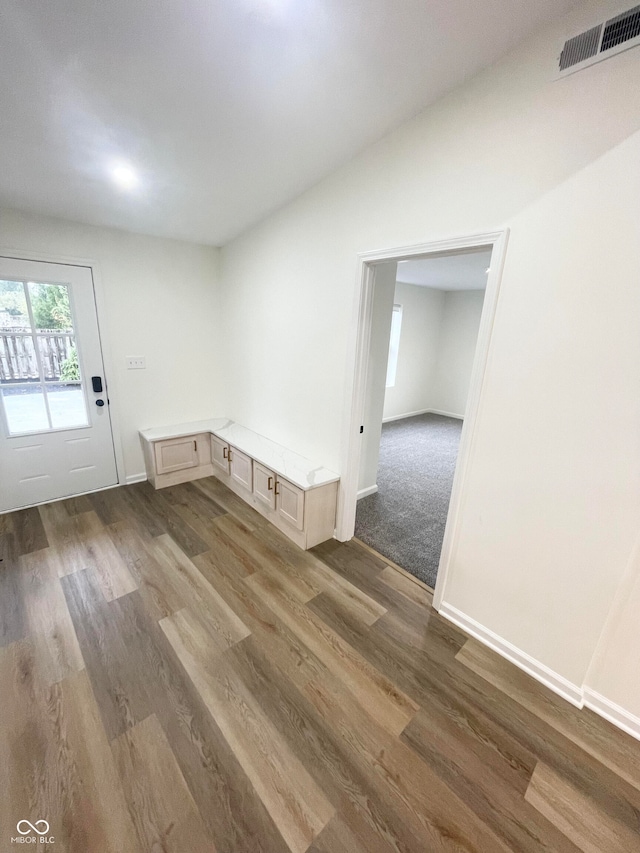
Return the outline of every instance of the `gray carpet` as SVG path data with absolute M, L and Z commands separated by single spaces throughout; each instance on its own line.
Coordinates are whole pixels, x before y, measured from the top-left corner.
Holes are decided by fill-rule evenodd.
M 435 583 L 446 521 L 462 425 L 462 420 L 430 414 L 425 414 L 383 424 L 378 475 L 378 493 L 358 501 L 355 536 L 432 587 Z

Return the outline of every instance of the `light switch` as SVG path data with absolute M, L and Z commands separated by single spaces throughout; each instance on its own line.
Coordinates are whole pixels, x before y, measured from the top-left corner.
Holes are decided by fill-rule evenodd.
M 126 357 L 126 363 L 127 369 L 146 369 L 146 358 L 142 356 L 138 356 L 136 357 Z

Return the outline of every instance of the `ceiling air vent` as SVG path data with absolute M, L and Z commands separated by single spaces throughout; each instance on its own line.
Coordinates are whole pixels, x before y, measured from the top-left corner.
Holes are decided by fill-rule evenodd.
M 577 36 L 570 39 L 566 42 L 560 57 L 559 64 L 560 71 L 564 71 L 583 61 L 595 56 L 598 54 L 602 30 L 602 24 L 601 24 Z
M 605 51 L 634 39 L 640 35 L 640 6 L 637 6 L 627 12 L 612 19 L 606 22 L 602 39 L 601 52 Z
M 582 33 L 566 41 L 559 59 L 559 76 L 565 76 L 635 46 L 640 44 L 640 5 L 627 11 Z

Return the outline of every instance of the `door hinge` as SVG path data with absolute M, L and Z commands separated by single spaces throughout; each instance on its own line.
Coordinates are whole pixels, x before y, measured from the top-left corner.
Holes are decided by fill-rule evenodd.
M 364 430 L 364 425 L 361 425 L 359 430 L 360 434 L 363 434 Z

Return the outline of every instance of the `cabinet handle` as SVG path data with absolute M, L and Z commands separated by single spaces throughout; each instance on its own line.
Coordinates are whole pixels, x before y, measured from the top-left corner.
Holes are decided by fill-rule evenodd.
M 232 461 L 232 453 L 231 448 L 229 448 L 228 453 L 228 457 L 229 461 Z
M 279 481 L 276 481 L 275 488 L 275 494 L 277 497 L 280 493 L 278 489 Z
M 228 455 L 228 449 L 225 445 L 225 447 L 223 447 L 223 458 L 225 459 L 229 458 Z
M 273 488 L 273 478 L 274 477 L 270 476 L 268 478 L 268 490 L 272 490 Z
M 197 442 L 198 441 L 194 440 L 194 451 L 197 452 Z

